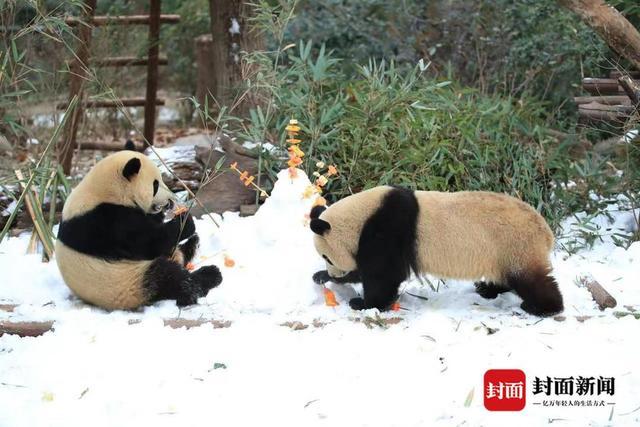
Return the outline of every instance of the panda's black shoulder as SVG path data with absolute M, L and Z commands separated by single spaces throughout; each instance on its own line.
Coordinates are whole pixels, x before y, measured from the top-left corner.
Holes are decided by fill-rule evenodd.
M 390 186 L 388 191 L 384 194 L 378 207 L 372 212 L 370 217 L 365 225 L 372 222 L 379 226 L 387 225 L 396 231 L 409 232 L 413 231 L 415 233 L 419 211 L 419 205 L 414 191 L 405 187 L 397 186 Z
M 360 235 L 358 253 L 356 257 L 359 269 L 369 264 L 383 263 L 393 270 L 407 272 L 411 269 L 417 272 L 417 228 L 419 212 L 419 205 L 414 191 L 403 187 L 393 186 L 383 196 L 380 203 L 367 219 L 364 224 Z

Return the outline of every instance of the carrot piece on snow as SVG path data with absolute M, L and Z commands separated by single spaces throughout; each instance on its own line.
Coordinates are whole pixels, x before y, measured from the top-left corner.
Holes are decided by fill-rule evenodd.
M 224 266 L 230 268 L 235 266 L 235 262 L 233 259 L 226 255 L 224 255 Z
M 324 295 L 325 303 L 327 306 L 334 307 L 338 305 L 335 295 L 333 291 L 325 287 L 323 291 Z
M 391 309 L 393 311 L 400 311 L 400 305 L 398 301 L 397 301 L 392 304 Z

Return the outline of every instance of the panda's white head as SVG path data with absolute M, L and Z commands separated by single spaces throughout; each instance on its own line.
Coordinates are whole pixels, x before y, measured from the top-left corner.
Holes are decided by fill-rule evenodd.
M 99 161 L 72 192 L 64 207 L 63 216 L 67 219 L 90 210 L 102 203 L 108 203 L 137 208 L 149 214 L 155 214 L 171 208 L 174 204 L 175 196 L 164 184 L 158 167 L 144 154 L 127 150 L 112 154 Z
M 355 253 L 358 241 L 357 236 L 358 230 L 355 230 L 343 221 L 339 221 L 335 217 L 332 221 L 331 214 L 331 208 L 328 209 L 322 206 L 316 206 L 311 210 L 310 217 L 310 228 L 315 233 L 314 238 L 314 243 L 316 250 L 324 259 L 326 263 L 327 271 L 331 277 L 339 278 L 356 269 Z

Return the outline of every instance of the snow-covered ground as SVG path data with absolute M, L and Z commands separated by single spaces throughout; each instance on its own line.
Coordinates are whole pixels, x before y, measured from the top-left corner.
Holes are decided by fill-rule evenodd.
M 471 283 L 431 280 L 437 291 L 415 279 L 405 284 L 400 301 L 402 311 L 378 314 L 375 310 L 360 313 L 350 310 L 347 301 L 361 289 L 357 287 L 332 285 L 340 305 L 334 308 L 325 306 L 321 287 L 313 283 L 310 276 L 324 265 L 315 252 L 305 217 L 312 203 L 301 196 L 309 182 L 303 175 L 292 181 L 283 171 L 270 198 L 253 218 L 225 213 L 220 230 L 206 217 L 196 223 L 202 242 L 197 261 L 202 265 L 217 264 L 225 280 L 196 306 L 180 310 L 169 300 L 136 312 L 106 312 L 78 301 L 65 286 L 54 262 L 41 264 L 39 256 L 25 254 L 29 235 L 13 238 L 0 244 L 0 303 L 21 304 L 13 313 L 0 311 L 0 320 L 55 320 L 55 330 L 37 338 L 0 337 L 0 426 L 235 426 L 258 425 L 299 426 L 369 426 L 538 425 L 556 422 L 561 425 L 640 425 L 640 321 L 628 316 L 618 319 L 610 309 L 600 312 L 586 289 L 576 285 L 576 277 L 590 273 L 618 300 L 617 312 L 640 308 L 640 243 L 623 250 L 606 238 L 592 249 L 570 256 L 559 250 L 554 255 L 555 272 L 565 299 L 565 322 L 525 315 L 515 294 L 504 294 L 489 302 L 476 294 Z M 483 374 L 490 368 L 520 368 L 527 374 L 527 388 L 534 377 L 615 376 L 615 395 L 605 399 L 616 404 L 597 408 L 574 407 L 552 408 L 532 404 L 538 398 L 527 391 L 528 404 L 523 412 L 488 412 L 483 405 Z M 214 329 L 210 324 L 188 330 L 164 327 L 162 319 L 175 318 L 230 320 L 230 327 Z M 613 212 L 615 223 L 608 227 L 632 228 L 631 213 Z M 236 261 L 233 267 L 224 267 L 225 256 Z M 308 326 L 304 329 L 282 325 L 289 322 Z M 581 323 L 575 316 L 595 316 Z M 380 319 L 402 318 L 385 324 Z

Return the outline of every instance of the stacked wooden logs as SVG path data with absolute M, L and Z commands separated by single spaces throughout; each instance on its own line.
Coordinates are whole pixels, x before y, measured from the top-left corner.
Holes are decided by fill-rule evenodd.
M 640 71 L 634 71 L 625 74 L 614 70 L 607 78 L 583 78 L 583 89 L 591 95 L 575 97 L 574 101 L 578 104 L 580 120 L 584 122 L 604 122 L 624 124 L 637 112 L 640 105 Z

